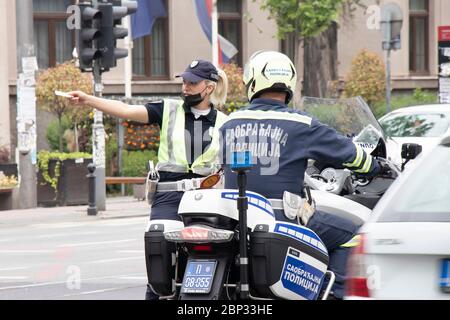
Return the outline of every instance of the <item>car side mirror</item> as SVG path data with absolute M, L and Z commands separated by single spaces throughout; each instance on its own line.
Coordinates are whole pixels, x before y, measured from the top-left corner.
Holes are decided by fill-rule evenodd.
M 412 143 L 406 143 L 402 145 L 401 156 L 403 159 L 408 160 L 412 160 L 416 158 L 422 151 L 422 146 L 418 144 Z
M 402 164 L 401 167 L 401 171 L 403 171 L 405 167 L 406 164 L 411 160 L 415 159 L 422 151 L 422 146 L 418 144 L 412 143 L 406 143 L 402 145 L 401 157 L 405 160 Z

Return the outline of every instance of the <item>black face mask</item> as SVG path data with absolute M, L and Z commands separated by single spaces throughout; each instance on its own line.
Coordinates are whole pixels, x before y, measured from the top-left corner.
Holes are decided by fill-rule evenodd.
M 200 95 L 206 90 L 206 86 L 205 89 L 204 89 L 199 93 L 191 95 L 186 95 L 182 94 L 181 97 L 184 102 L 186 106 L 190 107 L 194 107 L 201 103 L 204 99 L 205 98 Z

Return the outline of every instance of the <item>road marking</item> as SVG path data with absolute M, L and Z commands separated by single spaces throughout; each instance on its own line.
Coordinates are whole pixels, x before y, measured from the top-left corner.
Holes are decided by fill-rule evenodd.
M 107 263 L 121 261 L 132 260 L 139 259 L 143 259 L 146 257 L 142 256 L 139 256 L 135 257 L 119 258 L 111 259 L 99 260 L 93 261 L 87 264 L 96 264 Z
M 9 267 L 11 268 L 6 268 L 0 269 L 0 272 L 7 271 L 11 271 L 20 270 L 29 269 L 33 267 Z
M 119 221 L 111 221 L 102 223 L 102 226 L 109 226 L 113 227 L 118 226 L 126 226 L 139 224 L 145 227 L 147 221 L 142 222 L 144 221 L 138 220 L 140 221 L 131 221 L 127 222 Z
M 119 288 L 108 288 L 110 289 L 105 289 L 92 291 L 82 292 L 81 295 L 85 295 L 89 294 L 100 293 L 116 290 Z
M 50 282 L 43 283 L 39 283 L 27 285 L 14 286 L 6 287 L 0 287 L 0 291 L 19 289 L 28 288 L 47 286 L 56 285 L 66 285 L 67 283 L 67 279 L 66 281 Z M 115 275 L 112 276 L 98 277 L 81 279 L 82 282 L 87 281 L 111 279 L 123 277 L 132 276 L 142 275 L 142 273 L 133 273 L 135 274 Z
M 129 280 L 141 280 L 146 281 L 148 280 L 146 276 L 142 276 L 140 277 L 134 276 L 136 277 L 121 277 L 118 279 Z
M 59 245 L 58 247 L 75 247 L 86 246 L 99 245 L 108 244 L 121 243 L 137 241 L 139 239 L 126 239 L 122 240 L 114 240 L 110 241 L 94 242 L 76 243 Z
M 143 233 L 145 233 L 147 231 L 147 227 L 146 225 L 144 226 L 137 227 L 131 228 L 126 229 L 129 231 L 139 231 Z
M 26 276 L 0 276 L 0 280 L 24 280 L 29 278 Z
M 0 242 L 9 242 L 14 241 L 17 239 L 10 238 L 8 239 L 0 239 Z
M 120 253 L 136 253 L 143 254 L 146 252 L 143 250 L 118 250 L 115 252 Z
M 52 253 L 55 251 L 53 250 L 0 250 L 0 254 L 18 253 L 23 254 L 33 254 L 48 253 Z
M 75 296 L 92 294 L 99 293 L 109 292 L 113 291 L 117 291 L 126 289 L 137 288 L 141 287 L 143 285 L 138 285 L 140 286 L 133 286 L 119 287 L 106 289 L 100 290 L 91 291 L 78 293 L 70 294 L 63 295 L 62 297 L 70 297 Z
M 12 242 L 28 240 L 43 239 L 55 238 L 60 237 L 83 236 L 81 235 L 93 235 L 100 234 L 100 232 L 96 232 L 93 231 L 91 232 L 68 233 L 50 234 L 49 234 L 31 237 L 23 237 L 19 239 L 9 238 L 11 239 L 0 239 L 0 242 Z
M 78 233 L 68 233 L 54 234 L 38 236 L 32 239 L 44 239 L 48 238 L 65 237 L 75 236 L 84 235 L 89 235 L 98 234 L 98 232 L 82 232 Z
M 52 229 L 65 228 L 71 228 L 85 226 L 88 224 L 85 222 L 71 222 L 69 223 L 55 223 L 39 224 L 35 224 L 31 225 L 31 227 L 36 228 L 48 228 Z

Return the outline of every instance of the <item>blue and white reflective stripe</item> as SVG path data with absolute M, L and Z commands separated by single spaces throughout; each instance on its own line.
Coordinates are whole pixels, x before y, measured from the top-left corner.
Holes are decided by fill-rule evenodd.
M 243 119 L 266 120 L 280 120 L 293 121 L 297 122 L 311 126 L 312 118 L 307 116 L 296 113 L 276 111 L 249 110 L 243 110 L 245 111 L 240 111 L 233 113 L 229 116 L 228 120 L 239 119 Z
M 246 192 L 246 195 L 248 199 L 248 205 L 254 206 L 255 207 L 265 212 L 270 215 L 270 216 L 275 217 L 270 201 L 263 197 L 252 193 Z M 239 193 L 237 192 L 222 192 L 221 197 L 224 199 L 235 200 L 239 197 Z
M 313 232 L 307 229 L 290 225 L 278 223 L 275 227 L 274 232 L 288 236 L 303 242 L 304 243 L 317 249 L 328 255 L 327 249 L 323 244 L 320 238 Z

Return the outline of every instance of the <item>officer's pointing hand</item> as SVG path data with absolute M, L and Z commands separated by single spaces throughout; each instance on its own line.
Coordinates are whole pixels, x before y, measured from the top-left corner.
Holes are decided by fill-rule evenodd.
M 73 91 L 67 93 L 73 97 L 70 99 L 72 103 L 76 105 L 83 104 L 86 102 L 88 95 L 81 91 Z

